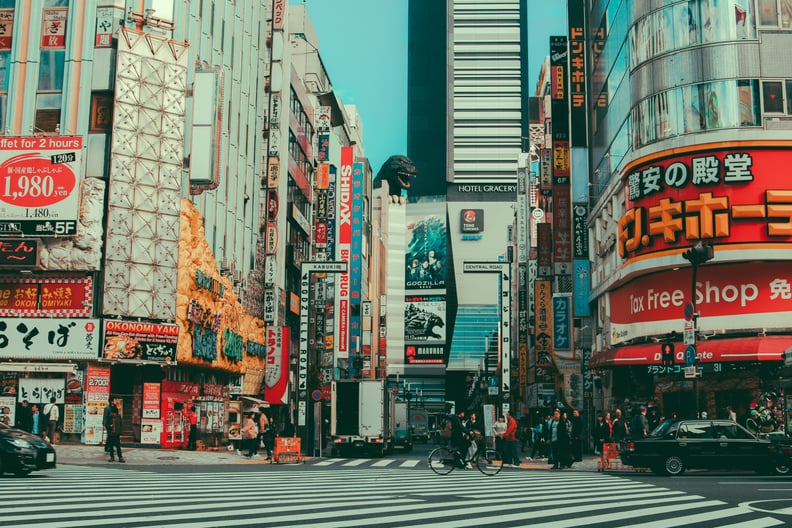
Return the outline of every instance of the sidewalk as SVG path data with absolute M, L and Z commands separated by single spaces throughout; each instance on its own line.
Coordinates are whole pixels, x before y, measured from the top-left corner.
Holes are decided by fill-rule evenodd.
M 236 451 L 195 451 L 164 449 L 144 447 L 121 447 L 127 465 L 143 466 L 148 465 L 247 465 L 271 464 L 263 454 L 251 459 L 238 455 Z M 60 444 L 55 446 L 58 464 L 89 465 L 109 465 L 108 456 L 104 451 L 104 446 L 89 446 L 78 444 Z M 586 455 L 581 462 L 576 462 L 572 468 L 563 471 L 598 471 L 599 456 Z M 546 460 L 536 460 L 528 461 L 524 459 L 519 469 L 526 470 L 550 470 L 551 466 Z M 316 459 L 312 457 L 304 457 L 305 462 L 309 462 Z M 409 458 L 426 458 L 417 455 Z M 503 468 L 512 471 L 517 468 Z M 379 459 L 371 458 L 373 463 Z
M 127 465 L 218 465 L 241 464 L 271 464 L 265 458 L 265 454 L 249 459 L 245 456 L 241 456 L 235 451 L 198 451 L 163 449 L 154 448 L 126 447 L 122 446 L 122 452 Z M 104 451 L 104 446 L 89 446 L 78 444 L 60 444 L 55 446 L 58 464 L 93 465 L 109 465 L 109 457 Z

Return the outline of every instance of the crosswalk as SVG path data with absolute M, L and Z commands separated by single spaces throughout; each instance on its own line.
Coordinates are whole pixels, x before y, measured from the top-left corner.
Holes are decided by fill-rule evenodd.
M 680 526 L 742 526 L 756 528 L 784 525 L 783 520 L 745 507 L 608 474 L 577 472 L 542 472 L 512 471 L 489 477 L 473 472 L 458 472 L 442 477 L 427 471 L 393 471 L 385 467 L 334 471 L 330 468 L 310 467 L 294 468 L 264 465 L 248 471 L 186 472 L 180 468 L 159 468 L 155 472 L 123 467 L 62 466 L 27 478 L 0 477 L 0 524 L 4 527 L 140 527 L 159 526 L 199 528 L 235 526 L 320 526 L 324 528 L 366 526 L 430 526 L 434 527 L 507 526 L 555 527 L 576 526 L 641 526 L 645 528 Z
M 385 458 L 381 459 L 359 458 L 355 459 L 341 458 L 333 458 L 315 459 L 310 462 L 311 465 L 319 467 L 335 466 L 338 467 L 350 467 L 367 466 L 379 468 L 389 467 L 394 468 L 414 468 L 419 466 L 426 467 L 426 457 L 422 458 L 411 458 L 407 459 Z

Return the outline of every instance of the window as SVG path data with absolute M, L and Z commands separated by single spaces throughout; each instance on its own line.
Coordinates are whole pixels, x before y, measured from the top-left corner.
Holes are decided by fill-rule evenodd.
M 36 101 L 35 124 L 35 132 L 52 133 L 56 132 L 60 123 L 61 115 L 63 82 L 65 69 L 66 41 L 69 0 L 46 0 L 42 12 L 39 73 Z
M 680 426 L 678 438 L 681 439 L 703 439 L 712 438 L 711 431 L 711 425 L 708 423 L 684 423 Z
M 748 432 L 734 423 L 727 424 L 725 423 L 719 423 L 714 426 L 715 437 L 721 439 L 753 439 L 754 437 Z
M 762 91 L 763 109 L 764 113 L 784 113 L 783 90 L 783 83 L 780 81 L 762 81 Z

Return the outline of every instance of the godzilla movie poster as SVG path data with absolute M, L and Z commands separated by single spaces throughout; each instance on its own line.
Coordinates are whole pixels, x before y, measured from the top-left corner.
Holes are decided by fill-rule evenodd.
M 445 327 L 446 313 L 446 298 L 442 295 L 405 296 L 405 362 L 409 364 L 444 364 L 444 347 L 446 339 Z
M 447 255 L 445 210 L 442 202 L 419 203 L 409 205 L 409 213 L 407 219 L 407 240 L 405 286 L 407 290 L 445 289 L 446 281 L 446 261 Z

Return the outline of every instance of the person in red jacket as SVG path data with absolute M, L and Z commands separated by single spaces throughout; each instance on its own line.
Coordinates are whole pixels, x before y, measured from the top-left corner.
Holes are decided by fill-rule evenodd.
M 520 461 L 517 435 L 518 424 L 511 411 L 510 411 L 506 418 L 507 427 L 501 438 L 502 438 L 502 442 L 504 455 L 504 467 L 520 467 L 521 462 Z

